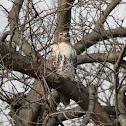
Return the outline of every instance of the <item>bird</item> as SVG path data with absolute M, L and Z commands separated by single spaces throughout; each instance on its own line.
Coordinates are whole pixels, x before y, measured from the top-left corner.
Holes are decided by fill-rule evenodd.
M 60 32 L 58 36 L 58 42 L 54 44 L 53 43 L 51 54 L 51 70 L 53 70 L 58 74 L 64 77 L 65 78 L 74 79 L 74 75 L 76 70 L 75 66 L 76 68 L 76 58 L 75 58 L 77 54 L 76 55 L 76 50 L 75 50 L 70 42 L 70 38 L 69 33 L 68 31 L 62 31 L 64 32 Z M 69 104 L 70 103 L 70 99 L 69 99 L 64 96 L 60 94 L 61 100 L 60 100 L 65 106 Z

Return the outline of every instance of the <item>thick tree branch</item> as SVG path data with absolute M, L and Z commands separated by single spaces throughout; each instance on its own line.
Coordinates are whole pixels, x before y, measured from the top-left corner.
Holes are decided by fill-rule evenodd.
M 98 20 L 96 24 L 94 29 L 97 30 L 100 26 L 101 28 L 102 23 L 103 25 L 104 23 L 112 10 L 123 0 L 115 0 L 113 1 L 109 4 L 109 6 L 104 10 L 106 11 L 103 11 L 101 16 Z
M 8 32 L 3 33 L 1 37 L 0 36 L 0 41 L 4 41 L 9 34 L 10 36 L 10 31 L 6 31 Z
M 94 86 L 92 84 L 89 88 L 89 100 L 88 111 L 87 111 L 85 116 L 82 122 L 82 125 L 80 126 L 87 125 L 90 121 L 90 119 L 93 114 L 94 109 L 95 105 L 96 97 L 96 90 Z
M 90 47 L 91 46 L 95 44 L 99 41 L 103 39 L 102 38 L 106 37 L 104 36 L 107 36 L 106 39 L 109 38 L 108 35 L 106 35 L 107 32 L 110 33 L 112 32 L 110 31 L 111 32 L 106 31 L 106 33 L 103 29 L 103 25 L 105 21 L 110 13 L 121 1 L 122 0 L 115 0 L 110 3 L 110 4 L 105 10 L 100 17 L 96 23 L 94 28 L 92 32 L 87 35 L 80 41 L 76 44 L 75 45 L 75 49 L 76 49 L 78 54 L 82 53 L 85 49 Z
M 111 53 L 99 53 L 87 54 L 87 53 L 83 55 L 79 55 L 75 58 L 77 58 L 77 65 L 83 64 L 86 63 L 101 62 L 108 62 L 114 64 L 115 62 L 115 53 L 113 52 L 109 52 Z M 122 60 L 121 65 L 120 63 L 121 67 L 126 68 L 126 61 L 124 60 Z M 116 56 L 119 57 L 121 52 L 116 52 Z M 125 55 L 124 53 L 123 56 Z
M 72 8 L 69 3 L 73 4 L 72 3 L 76 0 L 58 0 L 58 6 L 59 6 L 57 14 L 57 26 L 54 38 L 54 41 L 57 42 L 58 40 L 58 34 L 63 31 L 69 31 L 71 19 L 71 8 Z
M 42 81 L 43 67 L 43 62 L 42 64 L 35 62 L 36 55 L 34 49 L 33 51 L 32 47 L 23 37 L 22 31 L 19 30 L 18 25 L 19 14 L 23 3 L 23 0 L 15 0 L 14 4 L 10 12 L 9 13 L 8 19 L 10 24 L 10 28 L 12 41 L 13 41 L 18 45 L 22 44 L 22 50 L 25 54 L 26 56 L 22 56 L 19 54 L 14 50 L 10 48 L 4 43 L 2 43 L 8 34 L 8 33 L 3 36 L 0 40 L 0 53 L 5 66 L 9 69 L 13 71 L 14 70 L 30 76 L 35 78 L 36 79 L 41 79 Z M 82 85 L 68 79 L 66 79 L 58 75 L 47 69 L 45 79 L 50 87 L 54 88 L 55 89 L 62 94 L 77 102 L 81 107 L 83 111 L 87 111 L 89 103 L 89 95 L 86 88 Z M 77 49 L 78 54 L 82 52 L 87 48 L 95 44 L 99 41 L 103 39 L 108 39 L 112 37 L 115 37 L 126 36 L 126 29 L 120 28 L 110 30 L 102 31 L 102 26 L 110 12 L 112 11 L 121 0 L 116 0 L 111 3 L 97 22 L 95 27 L 93 31 L 82 40 L 75 45 L 76 51 Z M 23 110 L 17 112 L 19 116 L 14 119 L 21 122 L 20 125 L 21 125 L 23 120 L 24 125 L 31 126 L 34 122 L 38 122 L 36 116 L 39 116 L 41 111 L 43 111 L 40 105 L 41 104 L 31 104 L 29 109 L 28 106 L 27 108 L 28 102 L 27 102 L 22 106 L 26 108 L 20 108 Z M 57 24 L 60 26 L 57 26 L 57 30 L 56 34 L 61 31 L 65 30 L 69 30 L 71 17 L 71 8 L 70 4 L 67 3 L 70 2 L 74 2 L 74 0 L 63 0 L 61 1 L 59 0 L 59 4 L 61 7 L 58 11 Z M 112 121 L 111 119 L 101 106 L 100 106 L 98 102 L 97 101 L 94 110 L 94 115 L 92 119 L 96 124 L 107 123 L 107 125 L 115 125 Z M 82 56 L 78 57 L 78 64 L 89 62 L 102 62 L 107 61 L 112 63 L 116 60 L 112 57 L 112 54 L 105 54 L 101 56 L 105 56 L 104 58 L 99 55 L 95 58 L 96 54 L 92 54 L 89 56 L 87 55 L 82 57 Z M 34 84 L 34 91 L 32 88 L 27 97 L 27 100 L 31 103 L 37 99 L 37 100 L 41 100 L 42 98 L 41 94 L 42 94 L 40 86 L 42 85 L 37 83 L 36 87 Z M 54 120 L 61 120 L 61 121 L 65 120 L 65 116 L 62 115 L 64 114 L 60 114 L 55 118 L 54 116 Z M 70 116 L 70 115 L 71 114 L 67 113 L 69 118 L 74 118 L 74 116 Z M 49 122 L 50 124 L 52 118 L 53 121 L 53 117 L 52 117 Z M 27 56 L 32 56 L 32 58 L 28 57 Z M 35 94 L 35 96 L 33 92 L 37 92 Z M 77 113 L 78 117 L 80 113 Z M 26 113 L 25 117 L 24 113 Z
M 107 39 L 114 37 L 126 37 L 126 28 L 124 27 L 116 27 L 118 28 L 107 30 L 101 31 L 102 39 L 106 40 Z M 100 41 L 101 38 L 99 38 L 96 36 L 95 40 L 98 41 Z
M 24 99 L 22 99 L 21 103 L 20 102 L 16 101 L 18 102 L 14 105 L 17 105 L 17 103 L 20 103 L 19 106 L 20 104 L 20 106 L 13 108 L 12 104 L 11 107 L 12 105 L 11 114 L 11 118 L 12 116 L 15 121 L 15 126 L 35 126 L 33 125 L 37 124 L 37 119 L 39 118 L 40 114 L 44 109 L 43 109 L 45 105 L 46 102 L 43 100 L 41 94 L 42 96 L 42 90 L 40 81 L 35 80 L 37 81 L 34 82 L 34 86 L 33 87 L 29 92 L 26 98 Z M 40 105 L 42 104 L 43 106 Z M 18 97 L 17 99 L 19 99 Z M 35 90 L 32 90 L 33 89 Z M 37 93 L 38 92 L 40 93 Z
M 126 44 L 125 44 L 121 52 L 118 57 L 118 59 L 115 65 L 115 68 L 118 69 L 119 69 L 120 66 L 124 56 L 126 53 L 125 54 L 126 50 Z
M 125 89 L 121 91 L 120 92 L 118 95 L 118 102 L 119 116 L 118 114 L 119 121 L 121 125 L 121 126 L 125 126 L 126 124 L 126 107 L 124 103 L 126 102 L 123 100 L 126 100 L 125 96 L 126 98 L 125 94 L 124 96 L 125 92 L 126 89 Z
M 70 79 L 65 79 L 62 77 L 61 77 L 54 73 L 49 70 L 47 70 L 45 78 L 49 86 L 57 90 L 57 91 L 71 99 L 72 99 L 78 103 L 85 112 L 88 108 L 89 96 L 87 90 L 84 86 L 75 82 L 68 80 Z M 7 46 L 6 44 L 2 43 L 0 43 L 0 53 L 3 58 L 3 60 L 5 63 L 4 65 L 9 69 L 21 72 L 21 73 L 26 74 L 37 79 L 38 79 L 40 71 L 43 72 L 43 70 L 41 66 L 40 68 L 40 64 L 33 62 L 32 61 L 29 57 L 25 57 L 21 56 L 18 54 L 13 50 L 8 47 Z M 97 123 L 95 124 L 105 123 L 109 123 L 112 125 L 113 125 L 110 119 L 107 114 L 102 108 L 100 105 L 101 104 L 96 103 L 94 113 L 95 113 L 92 119 Z M 11 67 L 10 65 L 11 63 Z M 7 57 L 8 56 L 10 57 Z M 29 62 L 30 61 L 32 62 Z
M 108 30 L 101 30 L 99 34 L 101 35 L 96 34 L 98 35 L 93 34 L 95 35 L 91 36 L 93 37 L 91 38 L 86 39 L 88 35 L 84 37 L 86 38 L 85 39 L 80 41 L 76 44 L 74 46 L 78 53 L 79 55 L 80 53 L 79 49 L 80 50 L 83 46 L 83 51 L 87 48 L 88 48 L 93 45 L 102 40 L 110 39 L 111 38 L 122 37 L 126 37 L 126 28 L 119 27 L 114 29 Z
M 28 56 L 33 56 L 31 57 L 35 60 L 37 59 L 35 50 L 32 48 L 32 47 L 23 36 L 21 29 L 19 30 L 18 24 L 19 16 L 20 11 L 23 3 L 25 1 L 23 0 L 15 0 L 12 8 L 9 13 L 8 17 L 8 21 L 10 24 L 10 25 L 11 40 L 9 41 L 13 42 L 12 41 L 16 43 L 19 47 L 21 47 L 22 50 L 20 51 L 23 51 L 24 54 Z
M 116 114 L 115 110 L 115 106 L 102 106 L 106 112 L 110 115 L 111 115 L 115 116 Z

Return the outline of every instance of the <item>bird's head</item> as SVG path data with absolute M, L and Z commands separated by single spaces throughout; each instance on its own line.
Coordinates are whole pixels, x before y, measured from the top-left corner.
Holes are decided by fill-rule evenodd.
M 69 33 L 70 32 L 64 31 L 62 32 L 60 32 L 59 35 L 58 40 L 61 41 L 69 41 L 70 38 Z

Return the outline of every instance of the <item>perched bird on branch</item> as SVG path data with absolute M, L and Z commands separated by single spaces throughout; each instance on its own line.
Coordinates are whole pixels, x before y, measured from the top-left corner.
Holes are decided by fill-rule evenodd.
M 70 37 L 68 32 L 66 31 L 62 31 L 64 32 L 59 33 L 58 39 L 58 43 L 54 44 L 52 48 L 51 57 L 50 55 L 51 59 L 50 60 L 51 64 L 51 68 L 53 71 L 54 69 L 56 73 L 64 77 L 64 78 L 68 78 L 73 80 L 74 79 L 75 69 L 76 59 L 75 61 L 76 54 L 76 50 L 75 50 L 70 42 Z M 63 104 L 65 105 L 69 104 L 69 99 L 66 99 L 66 102 L 62 101 L 64 98 L 62 97 L 61 98 L 61 102 L 65 103 Z M 59 95 L 61 96 L 63 95 Z

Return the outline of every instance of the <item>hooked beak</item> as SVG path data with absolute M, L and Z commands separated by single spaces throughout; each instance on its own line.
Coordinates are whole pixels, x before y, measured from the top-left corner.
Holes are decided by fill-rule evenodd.
M 69 33 L 64 33 L 64 37 L 69 37 Z

